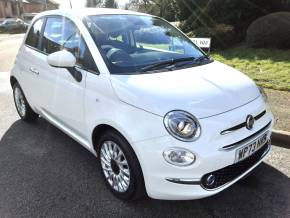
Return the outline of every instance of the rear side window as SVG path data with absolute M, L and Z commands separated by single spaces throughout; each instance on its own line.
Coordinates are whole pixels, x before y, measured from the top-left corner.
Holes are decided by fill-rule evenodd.
M 41 31 L 43 23 L 43 19 L 40 19 L 36 21 L 31 28 L 26 39 L 26 40 L 25 44 L 34 48 L 38 48 L 39 42 L 41 35 Z
M 95 63 L 87 46 L 76 25 L 70 20 L 63 17 L 58 16 L 56 17 L 48 17 L 46 23 L 44 30 L 42 44 L 42 51 L 47 54 L 49 54 L 65 49 L 70 52 L 75 56 L 77 61 L 77 65 L 89 71 L 98 72 Z

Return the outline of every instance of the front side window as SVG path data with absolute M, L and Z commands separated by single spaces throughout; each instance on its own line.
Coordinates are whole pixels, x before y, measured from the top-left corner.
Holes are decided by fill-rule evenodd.
M 43 19 L 40 19 L 36 21 L 30 29 L 30 30 L 26 39 L 25 44 L 34 48 L 38 48 L 39 42 L 41 35 L 41 31 L 43 23 Z
M 160 18 L 150 16 L 128 15 L 93 15 L 85 18 L 84 22 L 101 53 L 108 67 L 113 74 L 136 74 L 151 71 L 166 71 L 183 67 L 190 67 L 197 65 L 209 63 L 209 58 L 186 37 L 178 30 Z
M 77 65 L 83 67 L 87 70 L 90 70 L 96 72 L 97 68 L 87 46 L 78 29 L 74 23 L 70 20 L 63 17 L 58 16 L 56 17 L 48 17 L 46 23 L 43 34 L 42 51 L 47 54 L 49 54 L 65 49 L 71 52 L 75 56 L 77 61 Z
M 63 17 L 57 16 L 59 17 L 48 17 L 46 23 L 44 30 L 43 36 L 42 51 L 48 54 L 50 54 L 61 50 L 62 49 L 64 44 L 72 38 L 76 34 L 77 30 L 77 29 L 73 23 L 69 20 Z M 75 48 L 77 49 L 77 45 Z

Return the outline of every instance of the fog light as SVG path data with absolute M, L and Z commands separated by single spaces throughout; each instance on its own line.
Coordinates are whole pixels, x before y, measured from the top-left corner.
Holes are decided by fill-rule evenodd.
M 163 152 L 163 156 L 166 161 L 171 164 L 178 166 L 188 166 L 194 163 L 196 158 L 194 154 L 191 152 L 185 149 L 179 148 L 172 148 L 168 150 Z
M 206 185 L 208 186 L 212 186 L 214 184 L 215 180 L 215 176 L 213 174 L 209 174 L 211 175 L 207 176 L 206 181 Z

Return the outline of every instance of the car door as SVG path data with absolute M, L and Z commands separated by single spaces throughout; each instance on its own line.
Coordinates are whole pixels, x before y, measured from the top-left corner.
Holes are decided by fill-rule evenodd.
M 42 93 L 41 92 L 42 99 L 41 104 L 42 112 L 54 122 L 66 130 L 77 136 L 81 140 L 85 140 L 85 135 L 86 127 L 84 123 L 84 102 L 85 80 L 87 73 L 92 73 L 97 71 L 87 46 L 76 25 L 69 19 L 59 16 L 47 17 L 43 33 L 41 49 L 43 53 L 42 64 L 43 67 L 40 70 L 40 82 Z M 49 66 L 46 59 L 48 55 L 61 50 L 65 49 L 71 52 L 76 58 L 76 66 L 74 69 L 58 68 Z M 81 78 L 81 79 L 74 77 L 76 72 Z
M 38 92 L 39 84 L 39 70 L 38 72 L 40 57 L 41 56 L 40 45 L 41 33 L 44 21 L 44 19 L 42 18 L 35 21 L 29 31 L 25 40 L 24 44 L 21 48 L 17 56 L 16 60 L 17 64 L 14 66 L 19 66 L 20 74 L 20 84 L 29 103 L 36 110 L 39 106 L 39 96 Z

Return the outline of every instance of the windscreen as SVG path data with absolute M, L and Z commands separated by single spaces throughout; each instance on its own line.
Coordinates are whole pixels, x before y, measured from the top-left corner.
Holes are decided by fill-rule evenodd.
M 177 29 L 165 21 L 159 18 L 150 16 L 128 15 L 93 15 L 85 18 L 84 22 L 101 53 L 111 73 L 116 74 L 135 74 L 153 71 L 166 71 L 173 68 L 173 65 L 175 70 L 179 66 L 190 66 L 190 64 L 186 65 L 184 62 L 200 60 L 206 55 Z M 182 64 L 175 64 L 182 61 Z

